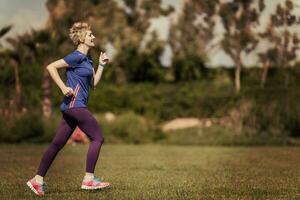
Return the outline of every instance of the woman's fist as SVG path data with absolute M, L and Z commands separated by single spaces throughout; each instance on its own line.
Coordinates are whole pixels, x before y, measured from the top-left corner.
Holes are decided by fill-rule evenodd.
M 65 96 L 70 97 L 68 96 L 73 96 L 74 94 L 74 92 L 72 88 L 70 87 L 64 87 L 62 90 L 62 92 Z
M 99 57 L 99 61 L 100 65 L 104 65 L 108 63 L 109 62 L 109 58 L 107 56 L 105 52 L 103 52 L 105 53 L 101 52 Z

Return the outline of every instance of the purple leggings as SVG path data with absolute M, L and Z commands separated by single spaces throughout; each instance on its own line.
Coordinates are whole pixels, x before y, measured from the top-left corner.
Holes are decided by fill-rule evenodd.
M 56 132 L 56 134 L 53 140 L 43 156 L 40 163 L 37 174 L 44 177 L 57 154 L 63 147 L 77 126 L 90 138 L 91 142 L 88 150 L 86 162 L 86 172 L 93 173 L 96 165 L 101 147 L 104 141 L 102 131 L 96 120 L 88 110 L 87 108 L 74 108 L 66 110 L 63 114 L 63 117 L 60 126 Z

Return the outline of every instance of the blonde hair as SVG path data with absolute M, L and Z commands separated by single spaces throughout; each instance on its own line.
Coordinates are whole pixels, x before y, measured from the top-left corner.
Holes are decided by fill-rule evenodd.
M 89 24 L 85 22 L 75 22 L 70 29 L 69 36 L 71 40 L 72 40 L 75 45 L 78 45 L 84 41 L 86 35 L 86 31 L 91 30 L 91 28 Z

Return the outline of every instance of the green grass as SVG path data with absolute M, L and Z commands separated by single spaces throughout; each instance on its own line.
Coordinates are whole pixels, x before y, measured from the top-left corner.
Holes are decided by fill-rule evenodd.
M 256 199 L 300 199 L 300 193 L 299 189 L 300 183 L 300 147 L 209 147 L 187 146 L 139 145 L 104 145 L 101 152 L 101 156 L 96 169 L 96 175 L 113 184 L 112 188 L 100 191 L 80 191 L 80 185 L 84 174 L 85 164 L 85 157 L 87 146 L 66 146 L 60 153 L 51 167 L 45 179 L 47 186 L 46 194 L 42 199 L 177 199 Z M 42 154 L 47 146 L 43 145 L 0 145 L 0 199 L 38 199 L 25 184 L 27 180 L 35 174 L 38 165 Z

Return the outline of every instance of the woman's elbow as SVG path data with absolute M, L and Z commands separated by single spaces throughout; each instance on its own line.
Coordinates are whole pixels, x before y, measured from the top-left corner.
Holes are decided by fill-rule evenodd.
M 52 64 L 48 65 L 47 64 L 46 68 L 49 73 L 53 67 L 50 65 Z
M 90 86 L 92 90 L 95 90 L 96 89 L 96 85 L 95 84 L 91 84 L 91 86 Z

